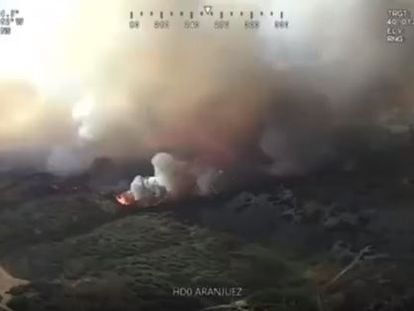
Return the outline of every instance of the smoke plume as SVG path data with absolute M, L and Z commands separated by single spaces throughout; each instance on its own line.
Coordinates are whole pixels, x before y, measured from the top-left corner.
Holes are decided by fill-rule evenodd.
M 210 181 L 218 171 L 245 165 L 277 174 L 301 173 L 321 166 L 326 160 L 337 157 L 341 146 L 359 139 L 367 139 L 360 146 L 368 146 L 375 138 L 375 128 L 395 118 L 410 123 L 413 110 L 414 70 L 410 60 L 413 50 L 414 34 L 406 32 L 407 42 L 401 45 L 385 43 L 386 10 L 391 7 L 403 7 L 414 10 L 408 0 L 394 1 L 353 0 L 338 4 L 326 0 L 298 1 L 235 1 L 226 6 L 220 1 L 208 1 L 216 10 L 233 11 L 283 11 L 290 23 L 289 30 L 275 30 L 270 16 L 263 20 L 259 31 L 244 30 L 244 18 L 232 18 L 230 31 L 211 30 L 206 19 L 201 20 L 202 27 L 197 30 L 184 30 L 180 16 L 171 17 L 171 30 L 153 30 L 150 17 L 142 18 L 140 30 L 128 30 L 129 12 L 202 10 L 202 1 L 71 1 L 63 1 L 66 8 L 53 27 L 45 21 L 35 27 L 31 18 L 53 3 L 45 0 L 37 7 L 21 2 L 27 23 L 16 35 L 0 41 L 0 49 L 9 60 L 1 61 L 0 106 L 0 145 L 2 154 L 26 153 L 28 149 L 40 158 L 32 165 L 61 174 L 77 173 L 87 168 L 97 156 L 107 156 L 119 161 L 131 159 L 147 159 L 156 154 L 152 161 L 156 177 L 168 191 L 180 192 L 185 182 L 195 183 L 200 192 L 208 193 Z M 33 60 L 28 63 L 22 50 L 33 50 Z M 189 179 L 184 172 L 197 177 Z
M 131 184 L 130 189 L 135 201 L 148 202 L 152 200 L 162 200 L 166 197 L 173 198 L 178 198 L 191 195 L 200 195 L 205 196 L 214 192 L 214 183 L 220 172 L 208 167 L 201 167 L 195 163 L 182 161 L 175 159 L 171 154 L 165 153 L 158 153 L 153 157 L 151 161 L 154 171 L 154 175 L 149 177 L 144 177 L 139 175 L 135 177 Z

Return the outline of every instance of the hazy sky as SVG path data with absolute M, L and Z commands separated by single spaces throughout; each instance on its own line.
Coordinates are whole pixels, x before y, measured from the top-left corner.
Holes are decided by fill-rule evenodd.
M 268 151 L 292 149 L 290 135 L 309 122 L 293 120 L 302 114 L 319 121 L 320 116 L 309 112 L 323 110 L 311 106 L 325 104 L 333 117 L 328 121 L 346 123 L 366 110 L 381 111 L 387 94 L 380 85 L 394 81 L 392 102 L 407 106 L 412 98 L 413 72 L 411 59 L 414 39 L 413 31 L 407 31 L 408 42 L 402 46 L 387 44 L 385 40 L 386 9 L 390 6 L 405 8 L 410 1 L 349 0 L 340 3 L 326 0 L 298 1 L 205 1 L 55 0 L 3 0 L 0 9 L 18 9 L 25 21 L 22 27 L 13 27 L 11 36 L 0 36 L 0 145 L 2 151 L 38 147 L 51 151 L 53 167 L 58 167 L 64 162 L 81 167 L 92 157 L 101 154 L 138 156 L 164 148 L 183 147 L 230 158 L 230 150 L 242 140 L 254 140 L 263 127 L 263 115 L 270 116 L 271 124 L 276 125 L 275 116 L 285 112 L 283 106 L 293 94 L 297 112 L 285 118 L 295 125 L 295 131 L 272 127 Z M 200 10 L 206 2 L 216 10 L 283 12 L 290 24 L 288 30 L 275 30 L 271 19 L 267 17 L 258 32 L 243 30 L 243 19 L 236 18 L 229 31 L 219 32 L 206 25 L 207 18 L 201 19 L 202 27 L 196 31 L 184 31 L 178 17 L 172 20 L 172 29 L 167 31 L 151 30 L 150 18 L 141 20 L 143 28 L 137 31 L 128 29 L 129 11 Z

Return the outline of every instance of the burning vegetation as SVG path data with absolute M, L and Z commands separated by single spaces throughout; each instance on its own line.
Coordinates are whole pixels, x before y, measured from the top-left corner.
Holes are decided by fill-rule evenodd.
M 211 194 L 214 190 L 214 184 L 221 173 L 220 170 L 210 167 L 203 167 L 198 164 L 177 160 L 172 155 L 165 153 L 158 153 L 152 158 L 151 162 L 153 166 L 154 176 L 144 177 L 139 175 L 134 178 L 130 186 L 130 190 L 124 192 L 116 196 L 117 201 L 122 205 L 126 206 L 134 204 L 141 206 L 153 206 L 172 199 L 178 199 L 183 197 L 200 196 L 206 196 Z
M 302 1 L 254 1 L 263 10 L 281 6 L 293 20 L 286 32 L 264 27 L 251 32 L 235 25 L 226 31 L 148 30 L 129 31 L 125 19 L 136 1 L 61 0 L 58 6 L 51 0 L 22 4 L 22 11 L 41 25 L 25 28 L 19 36 L 1 41 L 0 75 L 0 263 L 0 282 L 5 278 L 7 287 L 0 287 L 0 296 L 13 296 L 6 306 L 16 311 L 71 310 L 104 310 L 193 311 L 219 309 L 316 311 L 314 310 L 414 311 L 413 230 L 414 170 L 411 164 L 414 149 L 414 96 L 413 37 L 400 46 L 386 44 L 383 29 L 388 0 L 336 2 L 324 0 Z M 241 300 L 222 296 L 172 297 L 172 287 L 243 288 Z M 195 10 L 189 1 L 140 1 L 141 10 Z M 55 25 L 41 14 L 52 11 L 61 12 Z M 392 6 L 408 6 L 409 0 L 396 0 Z M 143 207 L 162 206 L 171 208 L 141 211 Z M 15 283 L 9 274 L 31 283 Z M 222 1 L 211 0 L 210 5 L 220 7 Z M 250 1 L 233 1 L 234 8 Z M 7 293 L 9 285 L 19 285 Z

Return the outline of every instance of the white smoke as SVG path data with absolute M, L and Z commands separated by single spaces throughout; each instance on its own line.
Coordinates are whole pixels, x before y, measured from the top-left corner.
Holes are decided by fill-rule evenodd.
M 154 171 L 154 176 L 144 177 L 139 175 L 135 177 L 130 186 L 130 191 L 133 195 L 136 201 L 149 201 L 155 198 L 161 199 L 165 196 L 174 198 L 191 195 L 200 195 L 205 196 L 211 194 L 214 188 L 214 184 L 220 174 L 219 170 L 212 167 L 201 167 L 195 163 L 182 161 L 175 159 L 171 154 L 165 153 L 158 153 L 153 157 L 151 161 Z
M 185 179 L 187 171 L 185 167 L 186 167 L 186 163 L 177 160 L 173 158 L 173 156 L 167 153 L 158 153 L 152 158 L 151 162 L 153 166 L 154 170 L 154 177 L 158 180 L 159 184 L 165 187 L 168 192 L 173 193 L 178 191 L 183 179 Z
M 133 195 L 135 201 L 147 201 L 154 198 L 164 198 L 167 193 L 166 189 L 160 182 L 156 177 L 145 177 L 138 175 L 133 180 L 130 186 L 130 190 Z
M 94 108 L 96 104 L 96 100 L 93 94 L 88 94 L 80 99 L 79 101 L 75 103 L 72 112 L 72 118 L 76 123 L 78 127 L 78 134 L 81 139 L 88 140 L 93 140 L 96 135 L 92 130 L 92 126 L 89 124 L 88 119 Z

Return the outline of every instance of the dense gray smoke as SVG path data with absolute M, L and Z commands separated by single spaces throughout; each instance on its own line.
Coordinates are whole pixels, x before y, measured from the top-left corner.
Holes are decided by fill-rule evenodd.
M 200 30 L 184 30 L 178 17 L 171 18 L 171 24 L 176 26 L 169 30 L 153 30 L 150 18 L 142 20 L 142 29 L 135 31 L 127 29 L 129 11 L 160 11 L 201 10 L 204 3 L 200 1 L 110 1 L 103 3 L 92 0 L 78 3 L 74 14 L 59 30 L 67 38 L 57 42 L 56 54 L 50 64 L 42 62 L 45 78 L 32 82 L 30 93 L 19 81 L 11 89 L 9 76 L 13 68 L 9 68 L 0 85 L 0 139 L 1 151 L 9 153 L 27 149 L 40 150 L 45 157 L 42 168 L 62 174 L 77 173 L 87 168 L 96 156 L 104 156 L 119 160 L 148 158 L 159 152 L 168 152 L 174 156 L 162 154 L 153 158 L 154 176 L 160 179 L 164 187 L 174 189 L 177 177 L 197 184 L 198 191 L 208 194 L 210 182 L 219 170 L 245 164 L 276 174 L 302 173 L 320 167 L 326 160 L 337 157 L 344 137 L 352 143 L 354 137 L 367 139 L 360 145 L 367 146 L 375 139 L 375 129 L 396 119 L 404 126 L 411 122 L 414 94 L 414 71 L 411 59 L 413 50 L 414 34 L 406 32 L 407 42 L 401 45 L 385 43 L 386 10 L 394 6 L 414 10 L 409 1 L 348 1 L 340 3 L 325 0 L 301 1 L 234 1 L 224 6 L 221 1 L 208 1 L 218 10 L 283 10 L 290 23 L 289 30 L 275 30 L 270 19 L 257 31 L 244 30 L 243 19 L 235 19 L 228 31 L 216 31 L 203 24 Z M 68 30 L 74 20 L 78 24 L 74 29 Z M 170 169 L 175 171 L 172 182 Z M 188 179 L 186 173 L 197 177 Z M 97 17 L 96 6 L 101 13 Z

